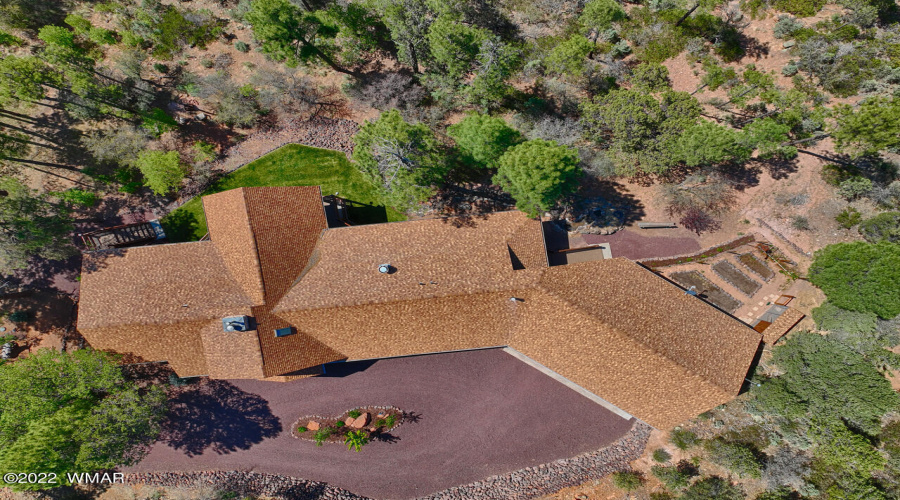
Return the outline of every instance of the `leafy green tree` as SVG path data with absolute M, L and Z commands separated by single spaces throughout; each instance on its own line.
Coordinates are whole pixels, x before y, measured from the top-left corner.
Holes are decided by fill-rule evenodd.
M 48 196 L 35 193 L 17 180 L 10 177 L 0 178 L 0 245 L 0 271 L 5 273 L 15 269 L 24 268 L 31 257 L 36 256 L 49 259 L 59 259 L 67 257 L 75 253 L 70 241 L 73 229 L 68 207 L 63 204 L 53 202 Z
M 844 309 L 861 312 L 873 312 L 883 319 L 890 319 L 900 314 L 900 245 L 884 242 L 873 244 L 865 242 L 850 242 L 830 245 L 817 252 L 808 273 L 810 281 L 825 292 L 831 302 Z
M 811 429 L 813 440 L 819 444 L 814 451 L 811 480 L 819 489 L 825 492 L 827 498 L 885 498 L 873 477 L 873 473 L 884 469 L 887 460 L 873 447 L 868 437 L 855 432 L 838 421 L 814 425 Z
M 446 166 L 440 154 L 437 141 L 432 131 L 422 123 L 414 125 L 407 123 L 396 109 L 381 114 L 376 120 L 366 122 L 354 137 L 353 159 L 362 171 L 380 191 L 384 201 L 399 209 L 407 209 L 428 198 L 433 192 L 433 185 L 439 183 L 446 170 Z
M 324 63 L 336 71 L 346 73 L 353 73 L 338 65 L 335 59 L 337 55 L 335 47 L 331 42 L 337 35 L 337 29 L 323 23 L 321 18 L 312 13 L 305 12 L 287 0 L 254 0 L 250 11 L 245 16 L 245 20 L 251 24 L 255 38 L 261 42 L 262 50 L 276 60 L 285 62 L 291 67 L 299 63 L 310 64 L 318 60 Z
M 758 154 L 760 158 L 770 158 L 775 156 L 788 159 L 797 156 L 797 147 L 782 145 L 790 140 L 789 134 L 791 126 L 779 123 L 774 118 L 765 118 L 763 119 L 755 120 L 746 126 L 743 131 L 744 142 L 746 146 L 758 150 Z
M 778 376 L 762 379 L 751 404 L 758 409 L 792 420 L 816 421 L 818 426 L 833 422 L 844 422 L 860 432 L 873 436 L 879 433 L 881 416 L 900 407 L 900 398 L 891 388 L 885 377 L 863 356 L 830 338 L 815 333 L 801 332 L 788 337 L 786 342 L 775 347 L 771 361 L 784 373 Z
M 177 150 L 168 152 L 145 150 L 138 155 L 135 165 L 144 177 L 144 182 L 156 195 L 166 195 L 178 188 L 185 176 L 185 171 L 181 163 L 180 155 Z
M 397 48 L 399 61 L 410 66 L 418 74 L 421 65 L 429 66 L 431 54 L 428 35 L 430 26 L 437 15 L 426 0 L 370 0 L 370 4 L 381 16 L 382 22 L 387 26 L 391 37 Z
M 671 84 L 669 80 L 669 73 L 668 68 L 660 64 L 646 63 L 642 63 L 637 66 L 633 70 L 631 82 L 635 89 L 647 92 L 661 92 L 671 89 Z
M 448 15 L 441 15 L 433 22 L 429 28 L 427 36 L 432 58 L 449 78 L 456 80 L 461 79 L 469 73 L 476 59 L 482 42 L 489 36 L 485 30 L 476 27 L 464 25 L 456 16 Z
M 582 172 L 579 166 L 579 157 L 575 150 L 551 141 L 534 139 L 515 146 L 507 150 L 500 159 L 497 174 L 493 181 L 511 194 L 516 201 L 519 209 L 534 217 L 541 210 L 549 210 L 562 198 L 574 192 L 577 188 L 579 176 Z
M 622 174 L 632 174 L 638 171 L 660 174 L 664 172 L 678 161 L 675 147 L 677 140 L 685 130 L 697 123 L 701 109 L 696 99 L 684 92 L 663 92 L 659 99 L 644 92 L 628 89 L 617 89 L 582 104 L 583 120 L 590 134 L 597 142 L 608 144 L 618 172 Z
M 482 168 L 496 168 L 499 159 L 507 149 L 521 141 L 521 135 L 501 118 L 482 114 L 474 113 L 468 115 L 459 123 L 448 127 L 448 133 L 456 142 L 462 153 L 476 165 Z
M 900 212 L 885 212 L 865 220 L 859 224 L 859 229 L 860 233 L 869 243 L 877 243 L 883 241 L 894 243 L 900 243 Z
M 854 110 L 853 106 L 838 104 L 833 108 L 834 124 L 829 131 L 835 142 L 835 146 L 838 151 L 848 153 L 856 157 L 869 154 L 875 154 L 883 150 L 900 145 L 900 100 L 881 97 L 875 97 L 863 101 L 859 108 Z
M 506 96 L 512 93 L 514 89 L 509 85 L 508 81 L 515 73 L 521 62 L 521 50 L 503 41 L 497 35 L 488 35 L 481 43 L 475 62 L 473 72 L 475 76 L 469 84 L 465 86 L 467 99 L 470 103 L 483 109 L 490 109 L 499 107 Z
M 717 476 L 709 476 L 694 482 L 679 498 L 682 500 L 742 500 L 746 498 L 741 488 L 727 480 Z
M 165 411 L 166 393 L 157 387 L 140 388 L 124 378 L 120 368 L 109 355 L 84 348 L 71 354 L 44 349 L 12 364 L 0 365 L 0 461 L 0 469 L 11 472 L 56 472 L 60 480 L 65 481 L 65 472 L 101 470 L 136 463 L 159 432 L 159 423 Z M 54 486 L 48 484 L 10 485 L 15 489 L 41 489 Z
M 599 31 L 610 28 L 614 22 L 624 21 L 628 16 L 620 4 L 614 0 L 589 0 L 585 5 L 579 18 L 579 23 L 584 29 L 589 30 Z
M 595 44 L 581 34 L 575 34 L 554 47 L 547 56 L 543 59 L 543 63 L 547 70 L 553 73 L 567 75 L 573 77 L 580 77 L 585 73 L 587 58 L 595 48 Z
M 729 162 L 742 162 L 748 160 L 752 151 L 742 143 L 741 133 L 733 129 L 703 120 L 689 128 L 677 139 L 675 149 L 680 159 L 690 166 L 703 166 L 714 165 Z

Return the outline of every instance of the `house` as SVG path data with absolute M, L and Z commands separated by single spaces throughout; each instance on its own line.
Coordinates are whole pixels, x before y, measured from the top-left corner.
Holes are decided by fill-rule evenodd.
M 148 361 L 167 361 L 180 376 L 288 380 L 320 374 L 325 363 L 500 346 L 510 347 L 652 426 L 667 428 L 732 399 L 738 393 L 761 345 L 761 334 L 636 263 L 619 258 L 549 267 L 541 222 L 515 210 L 467 218 L 448 218 L 328 228 L 319 187 L 261 187 L 237 189 L 203 197 L 210 238 L 203 241 L 91 252 L 84 258 L 78 328 L 94 348 L 134 354 Z

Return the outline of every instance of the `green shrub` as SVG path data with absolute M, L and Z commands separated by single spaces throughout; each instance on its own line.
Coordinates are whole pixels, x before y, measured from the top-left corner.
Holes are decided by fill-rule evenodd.
M 849 229 L 860 222 L 862 217 L 861 213 L 855 207 L 847 207 L 834 218 L 842 228 Z
M 896 420 L 889 423 L 883 427 L 879 439 L 882 448 L 893 458 L 900 458 L 900 420 Z
M 811 227 L 808 218 L 804 216 L 791 216 L 791 225 L 794 229 L 801 230 L 809 230 Z
M 99 45 L 113 45 L 117 43 L 116 33 L 117 32 L 100 27 L 91 27 L 87 36 L 93 42 Z
M 201 66 L 205 68 L 210 69 L 214 66 L 214 61 L 211 59 L 207 58 L 203 58 L 200 62 Z
M 394 427 L 397 422 L 397 416 L 393 414 L 389 414 L 386 418 L 386 427 L 390 429 Z
M 346 422 L 339 420 L 336 423 L 335 421 L 334 427 L 339 428 L 344 427 Z
M 691 448 L 697 444 L 698 438 L 694 432 L 679 428 L 674 428 L 670 434 L 670 441 L 673 445 L 682 450 L 686 450 Z
M 705 442 L 704 447 L 709 455 L 709 460 L 735 473 L 740 477 L 761 478 L 762 466 L 756 450 L 749 445 L 743 443 L 733 442 L 729 442 L 718 438 Z
M 301 433 L 304 433 L 308 431 L 308 428 L 304 426 L 301 426 L 297 428 L 297 431 Z
M 668 462 L 671 458 L 671 454 L 664 449 L 660 448 L 653 451 L 652 456 L 653 460 L 658 463 L 663 463 Z
M 882 241 L 887 241 L 893 243 L 900 243 L 900 212 L 886 212 L 860 222 L 859 231 L 866 240 L 871 243 L 876 243 Z
M 799 72 L 799 68 L 795 61 L 789 61 L 781 70 L 782 74 L 787 77 L 791 77 L 795 75 Z
M 363 446 L 369 442 L 369 438 L 367 434 L 361 430 L 349 432 L 345 437 L 345 444 L 347 444 L 349 450 L 354 450 L 359 452 Z
M 249 52 L 250 48 L 250 46 L 246 43 L 242 41 L 239 40 L 234 43 L 234 48 L 240 52 L 245 53 Z
M 820 330 L 835 331 L 839 331 L 858 334 L 865 334 L 873 332 L 877 326 L 877 315 L 871 312 L 862 312 L 850 311 L 839 308 L 829 301 L 825 301 L 822 305 L 813 309 L 811 313 L 813 319 Z
M 677 490 L 687 487 L 691 479 L 699 474 L 698 467 L 685 460 L 681 460 L 677 466 L 666 466 L 656 465 L 651 467 L 651 473 L 670 489 Z
M 777 10 L 791 13 L 800 17 L 807 17 L 815 15 L 825 4 L 827 0 L 775 0 L 773 5 Z
M 851 166 L 844 166 L 836 164 L 828 164 L 822 167 L 821 175 L 824 181 L 830 185 L 838 187 L 844 181 L 856 176 L 859 176 L 859 170 Z
M 386 420 L 384 419 L 379 419 L 375 421 L 375 426 L 378 427 L 382 427 L 386 426 Z
M 616 487 L 628 492 L 634 491 L 638 489 L 643 485 L 644 479 L 640 473 L 633 471 L 621 471 L 613 473 L 613 482 Z
M 794 33 L 803 28 L 804 26 L 801 22 L 797 21 L 793 16 L 782 14 L 778 18 L 774 26 L 774 37 L 778 39 L 790 39 Z
M 840 182 L 838 194 L 849 201 L 857 199 L 867 194 L 872 191 L 873 185 L 872 181 L 867 178 L 859 176 L 854 176 Z
M 156 71 L 160 73 L 166 74 L 169 72 L 169 68 L 166 64 L 160 63 L 155 63 L 153 66 Z
M 21 323 L 30 320 L 32 316 L 31 312 L 22 310 L 18 310 L 13 312 L 8 315 L 8 320 L 14 323 Z
M 326 427 L 317 431 L 314 435 L 314 439 L 317 446 L 322 446 L 325 441 L 333 434 L 334 430 L 332 427 Z
M 683 494 L 679 500 L 743 500 L 747 498 L 744 494 L 740 486 L 733 485 L 730 481 L 717 476 L 710 476 L 699 480 L 693 483 Z
M 839 307 L 860 312 L 870 311 L 876 313 L 881 319 L 890 319 L 900 314 L 900 245 L 884 242 L 872 244 L 864 242 L 853 242 L 830 245 L 816 252 L 814 261 L 809 270 L 809 280 L 824 291 L 829 300 Z
M 361 414 L 362 413 L 358 410 L 355 409 L 348 412 L 348 416 L 352 417 L 353 418 L 358 418 Z

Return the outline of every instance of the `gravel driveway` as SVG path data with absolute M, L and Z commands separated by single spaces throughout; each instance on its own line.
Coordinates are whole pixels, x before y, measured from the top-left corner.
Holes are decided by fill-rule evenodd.
M 187 388 L 161 441 L 155 444 L 146 458 L 127 472 L 224 470 L 251 470 L 326 482 L 364 496 L 379 498 L 412 498 L 507 472 L 602 448 L 624 435 L 634 422 L 621 418 L 498 349 L 473 351 L 329 365 L 328 375 L 286 383 L 243 380 L 223 381 Z M 395 430 L 393 442 L 372 442 L 356 454 L 339 443 L 320 446 L 293 438 L 288 431 L 299 415 L 335 415 L 353 407 L 366 405 L 392 405 L 419 416 L 418 421 L 405 423 Z

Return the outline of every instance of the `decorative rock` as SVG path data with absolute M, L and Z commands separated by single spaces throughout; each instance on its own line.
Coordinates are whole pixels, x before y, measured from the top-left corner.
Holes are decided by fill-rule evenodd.
M 377 430 L 377 428 L 375 427 L 369 427 L 368 430 L 370 432 L 376 432 Z
M 314 421 L 310 421 L 306 426 L 307 429 L 311 431 L 315 431 L 320 429 L 320 425 L 319 423 Z
M 350 427 L 357 429 L 361 429 L 368 423 L 369 417 L 369 413 L 363 413 L 349 424 Z
M 355 417 L 349 416 L 344 420 L 344 424 L 347 426 L 351 426 L 355 420 L 354 418 Z
M 199 113 L 195 116 L 197 120 L 203 121 L 207 118 L 206 114 L 201 112 L 202 113 Z
M 787 41 L 783 43 L 783 48 L 790 48 L 796 45 L 796 42 L 792 40 L 791 41 Z

